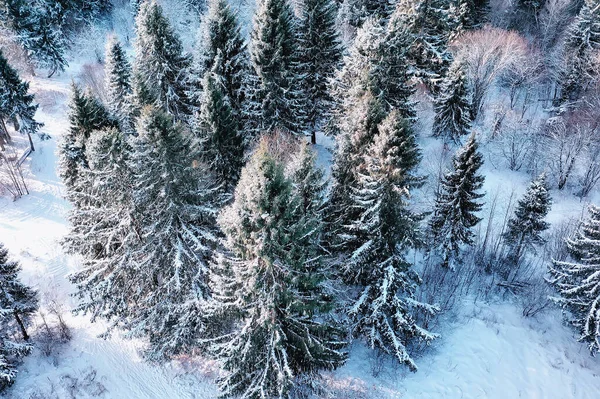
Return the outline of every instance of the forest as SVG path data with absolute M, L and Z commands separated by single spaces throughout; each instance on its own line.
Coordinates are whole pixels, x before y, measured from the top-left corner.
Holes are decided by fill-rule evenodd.
M 526 338 L 535 330 L 561 354 L 542 366 L 527 363 L 538 354 L 499 360 L 484 350 L 471 354 L 459 379 L 478 371 L 473 359 L 502 362 L 542 374 L 515 387 L 522 397 L 593 398 L 600 396 L 598 353 L 600 341 L 600 0 L 0 0 L 0 394 L 10 398 L 175 398 L 308 399 L 312 398 L 501 397 L 503 379 L 489 380 L 490 392 L 433 390 L 423 396 L 403 381 L 415 374 L 426 387 L 437 355 L 450 353 L 458 328 L 482 321 L 500 334 L 502 316 L 522 330 L 506 338 L 508 347 L 537 347 Z M 111 384 L 110 366 L 92 363 L 85 370 L 65 367 L 88 349 L 84 344 L 121 346 L 110 356 L 124 356 L 121 373 L 128 376 L 130 360 L 150 369 L 172 368 L 195 381 L 189 391 L 126 391 Z M 563 391 L 539 391 L 546 382 L 569 375 L 573 382 Z M 342 386 L 361 378 L 362 389 Z M 484 349 L 489 335 L 473 337 Z M 150 382 L 153 374 L 135 371 Z

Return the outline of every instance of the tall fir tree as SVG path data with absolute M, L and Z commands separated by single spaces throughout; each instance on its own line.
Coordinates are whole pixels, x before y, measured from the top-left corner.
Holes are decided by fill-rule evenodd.
M 34 95 L 29 92 L 29 83 L 21 80 L 17 72 L 9 63 L 0 49 L 0 87 L 3 87 L 0 91 L 0 119 L 2 119 L 2 129 L 5 130 L 5 121 L 11 121 L 16 129 L 26 134 L 37 134 L 42 124 L 37 122 L 34 117 L 39 105 L 34 103 Z
M 460 143 L 462 137 L 470 133 L 472 123 L 470 114 L 471 106 L 469 95 L 469 89 L 463 63 L 459 60 L 455 60 L 451 66 L 441 86 L 441 89 L 435 101 L 435 109 L 436 113 L 433 126 L 433 135 L 437 137 L 442 137 L 446 141 L 452 141 L 455 143 Z
M 333 77 L 342 60 L 342 50 L 336 24 L 336 7 L 333 0 L 305 0 L 301 6 L 301 17 L 299 25 L 299 61 L 303 84 L 305 88 L 303 97 L 306 108 L 306 116 L 311 142 L 316 144 L 316 133 L 329 118 L 329 114 L 332 104 L 332 100 L 329 90 L 329 82 Z
M 186 120 L 191 114 L 191 101 L 188 95 L 187 75 L 191 64 L 191 57 L 183 51 L 183 45 L 163 13 L 162 7 L 154 0 L 145 0 L 141 4 L 139 12 L 136 18 L 136 29 L 134 73 L 134 84 L 135 104 L 139 112 L 146 105 L 154 105 L 164 110 L 179 120 Z
M 531 182 L 523 198 L 519 200 L 513 217 L 508 221 L 507 230 L 503 235 L 504 241 L 507 245 L 509 250 L 509 259 L 512 259 L 516 264 L 527 249 L 533 249 L 537 246 L 545 243 L 546 241 L 541 234 L 550 227 L 549 223 L 544 220 L 550 210 L 552 202 L 545 174 L 541 174 L 538 178 Z
M 196 99 L 201 97 L 203 78 L 208 71 L 213 71 L 221 76 L 224 93 L 228 98 L 239 119 L 243 116 L 244 104 L 248 84 L 249 58 L 245 42 L 240 30 L 240 26 L 235 14 L 226 0 L 210 0 L 208 10 L 204 18 L 197 38 L 192 77 L 192 90 Z
M 5 315 L 10 315 L 16 325 L 19 332 L 24 340 L 29 340 L 29 336 L 26 328 L 32 316 L 38 309 L 38 301 L 37 292 L 22 283 L 19 279 L 18 273 L 22 270 L 18 262 L 9 260 L 8 250 L 0 243 L 0 314 Z
M 347 10 L 348 16 L 348 23 L 356 28 L 360 28 L 367 19 L 371 18 L 380 19 L 384 19 L 388 18 L 393 10 L 393 2 L 386 0 L 348 0 L 343 4 L 349 9 Z
M 236 191 L 234 203 L 223 211 L 219 223 L 227 238 L 227 247 L 231 254 L 220 261 L 229 263 L 231 270 L 230 284 L 239 287 L 230 299 L 226 293 L 217 293 L 225 303 L 235 302 L 241 311 L 241 326 L 218 347 L 218 353 L 226 373 L 219 381 L 224 397 L 238 396 L 249 399 L 288 397 L 294 385 L 305 376 L 314 380 L 322 369 L 332 370 L 344 362 L 345 354 L 340 351 L 342 344 L 341 331 L 322 317 L 332 308 L 331 298 L 326 293 L 327 275 L 321 264 L 318 242 L 321 221 L 306 211 L 302 201 L 293 188 L 293 181 L 284 175 L 284 166 L 276 161 L 263 142 L 244 169 Z
M 224 86 L 221 75 L 209 70 L 205 75 L 202 85 L 204 89 L 200 104 L 200 111 L 194 122 L 194 129 L 199 139 L 200 152 L 202 160 L 207 163 L 215 173 L 218 181 L 226 192 L 233 191 L 244 163 L 245 142 L 243 135 L 243 124 L 236 116 L 228 95 L 224 93 Z
M 407 259 L 407 250 L 420 244 L 419 223 L 421 217 L 411 212 L 408 207 L 409 191 L 422 180 L 414 176 L 414 171 L 421 157 L 409 121 L 402 118 L 398 112 L 392 112 L 381 124 L 378 134 L 367 150 L 364 161 L 360 168 L 360 176 L 352 196 L 353 207 L 360 210 L 360 216 L 348 227 L 346 236 L 358 241 L 356 248 L 344 261 L 344 278 L 352 286 L 356 286 L 358 292 L 349 307 L 348 312 L 351 318 L 353 335 L 365 338 L 371 348 L 379 349 L 391 355 L 414 371 L 417 367 L 408 352 L 407 345 L 414 339 L 428 342 L 437 337 L 416 324 L 415 309 L 422 309 L 431 314 L 436 313 L 437 307 L 415 301 L 415 292 L 420 280 Z
M 402 15 L 394 12 L 387 24 L 385 32 L 373 72 L 373 84 L 378 95 L 388 112 L 392 109 L 400 113 L 402 117 L 414 122 L 416 118 L 415 103 L 410 99 L 416 90 L 413 80 L 414 76 L 409 58 L 411 49 L 414 44 L 414 40 Z
M 446 72 L 451 61 L 451 56 L 448 50 L 448 42 L 452 31 L 451 27 L 449 6 L 450 2 L 443 0 L 399 0 L 393 13 L 398 25 L 402 24 L 408 38 L 406 40 L 412 44 L 408 54 L 408 58 L 413 66 L 415 75 L 422 81 L 427 84 L 432 91 L 437 91 L 439 83 Z
M 186 334 L 190 322 L 202 322 L 201 303 L 207 299 L 209 293 L 206 281 L 207 264 L 216 236 L 214 224 L 216 195 L 207 169 L 195 161 L 195 155 L 190 144 L 191 136 L 165 112 L 150 106 L 143 109 L 137 124 L 137 135 L 132 142 L 132 150 L 127 163 L 132 174 L 131 201 L 121 213 L 129 221 L 109 257 L 91 260 L 89 266 L 73 275 L 71 280 L 78 285 L 78 294 L 82 301 L 77 310 L 110 320 L 115 325 L 121 325 L 133 335 L 147 337 L 150 344 L 147 357 L 158 359 L 193 348 L 198 337 Z M 107 244 L 100 236 L 102 247 Z
M 44 0 L 35 0 L 31 1 L 21 0 L 1 0 L 0 5 L 0 20 L 11 30 L 15 33 L 30 58 L 34 60 L 38 67 L 47 68 L 50 76 L 57 72 L 63 71 L 68 64 L 65 55 L 67 47 L 64 28 L 66 19 L 64 6 L 59 2 Z
M 122 129 L 128 131 L 132 129 L 130 118 L 131 113 L 132 77 L 132 70 L 126 54 L 122 46 L 115 35 L 109 37 L 106 48 L 105 65 L 105 77 L 106 99 L 107 107 L 111 115 L 118 121 Z
M 600 49 L 600 8 L 595 0 L 586 0 L 578 15 L 568 28 L 564 44 L 563 59 L 563 64 L 559 75 L 560 79 L 561 93 L 560 101 L 563 103 L 578 100 L 583 93 L 587 89 L 590 82 L 590 76 L 595 76 L 594 50 Z
M 475 214 L 481 210 L 483 204 L 476 201 L 486 194 L 478 192 L 483 187 L 484 177 L 478 172 L 483 163 L 483 156 L 478 150 L 478 144 L 473 132 L 465 145 L 456 153 L 453 159 L 453 168 L 442 177 L 440 190 L 436 199 L 434 213 L 429 223 L 433 251 L 438 251 L 442 258 L 442 267 L 453 269 L 462 245 L 473 245 L 474 235 L 472 229 L 482 220 Z
M 258 119 L 259 129 L 264 132 L 281 130 L 295 134 L 303 134 L 305 129 L 305 116 L 302 109 L 302 94 L 299 68 L 298 63 L 298 35 L 296 18 L 292 9 L 287 0 L 262 0 L 258 3 L 254 21 L 250 49 L 252 66 L 256 77 L 254 81 L 256 94 L 254 100 L 257 105 L 248 104 L 249 109 L 258 114 L 249 116 Z
M 18 263 L 9 259 L 8 251 L 0 242 L 0 393 L 13 384 L 18 372 L 17 367 L 23 357 L 29 354 L 33 346 L 28 342 L 19 341 L 15 338 L 20 335 L 25 341 L 30 340 L 26 329 L 32 316 L 38 310 L 38 300 L 36 291 L 21 282 L 18 275 L 21 269 Z
M 598 261 L 600 257 L 600 209 L 595 206 L 589 206 L 589 218 L 580 226 L 575 238 L 565 240 L 571 257 L 566 260 L 554 260 L 549 267 L 550 277 L 548 281 L 555 287 L 558 293 L 558 297 L 550 298 L 568 312 L 569 322 L 580 332 L 579 341 L 587 343 L 589 351 L 595 355 L 600 349 L 600 293 L 598 289 L 600 285 L 600 265 Z

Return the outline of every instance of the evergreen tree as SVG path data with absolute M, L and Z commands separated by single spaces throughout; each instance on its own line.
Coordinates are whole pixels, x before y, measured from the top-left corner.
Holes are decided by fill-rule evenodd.
M 563 64 L 560 76 L 561 94 L 561 102 L 573 101 L 578 99 L 587 88 L 590 81 L 590 76 L 595 76 L 594 65 L 594 50 L 600 49 L 600 8 L 596 2 L 591 0 L 586 0 L 577 17 L 568 29 L 564 45 Z
M 191 62 L 190 56 L 184 53 L 182 44 L 170 25 L 168 20 L 163 14 L 162 7 L 154 0 L 148 0 L 143 2 L 136 18 L 136 31 L 134 73 L 135 85 L 134 89 L 136 105 L 139 110 L 145 105 L 154 105 L 164 110 L 179 120 L 184 119 L 191 114 L 191 102 L 188 96 L 187 75 Z
M 434 314 L 437 308 L 415 300 L 415 291 L 420 280 L 407 260 L 406 251 L 420 243 L 418 223 L 421 218 L 410 211 L 407 204 L 410 189 L 422 180 L 414 177 L 414 170 L 420 159 L 420 154 L 408 121 L 404 120 L 397 112 L 393 112 L 382 123 L 377 136 L 368 148 L 356 187 L 352 196 L 354 207 L 360 210 L 360 215 L 348 228 L 347 236 L 353 236 L 361 243 L 345 260 L 344 274 L 346 282 L 357 286 L 358 293 L 349 309 L 354 335 L 364 337 L 371 348 L 377 348 L 396 357 L 398 361 L 409 366 L 413 371 L 417 368 L 407 349 L 407 344 L 414 339 L 429 341 L 437 336 L 416 325 L 414 310 L 420 308 Z
M 206 72 L 203 85 L 204 89 L 200 107 L 200 112 L 195 122 L 195 130 L 200 140 L 200 147 L 202 160 L 207 163 L 216 174 L 217 180 L 227 192 L 232 190 L 237 182 L 242 167 L 244 163 L 244 152 L 245 148 L 242 133 L 242 124 L 237 118 L 228 97 L 223 91 L 224 85 L 222 83 L 221 76 L 211 71 Z
M 342 58 L 341 47 L 336 25 L 336 6 L 332 0 L 307 0 L 302 3 L 302 15 L 299 27 L 299 60 L 303 84 L 305 88 L 304 93 L 304 101 L 306 105 L 307 121 L 312 144 L 316 144 L 316 132 L 328 118 L 332 100 L 329 91 L 329 82 L 332 78 Z
M 207 263 L 215 239 L 214 217 L 216 199 L 209 172 L 194 160 L 194 152 L 190 151 L 190 135 L 165 112 L 146 106 L 137 122 L 137 136 L 133 140 L 128 165 L 132 175 L 131 201 L 119 214 L 125 215 L 126 225 L 122 221 L 118 227 L 124 229 L 108 256 L 89 259 L 89 266 L 73 275 L 71 280 L 78 285 L 78 295 L 83 301 L 76 310 L 92 314 L 92 318 L 102 317 L 126 328 L 135 336 L 146 336 L 151 344 L 147 356 L 157 359 L 194 348 L 196 337 L 185 334 L 192 319 L 201 324 L 204 315 L 198 310 L 210 294 L 206 283 Z M 110 243 L 100 236 L 102 247 Z
M 373 85 L 388 113 L 392 109 L 399 112 L 401 116 L 411 121 L 416 121 L 415 103 L 410 98 L 415 91 L 412 68 L 409 61 L 409 56 L 414 40 L 401 14 L 393 13 L 386 27 L 386 31 L 379 50 L 379 57 L 377 57 L 373 72 Z
M 286 0 L 261 0 L 258 4 L 251 36 L 251 63 L 257 78 L 255 82 L 257 94 L 255 110 L 261 110 L 257 116 L 261 131 L 274 131 L 279 129 L 296 134 L 303 134 L 305 117 L 302 112 L 301 106 L 300 73 L 298 66 L 298 52 L 297 23 L 292 9 Z
M 17 341 L 14 337 L 21 335 L 26 342 L 29 338 L 26 328 L 31 317 L 38 310 L 38 299 L 35 291 L 20 282 L 18 275 L 21 269 L 17 262 L 9 260 L 7 249 L 0 243 L 0 393 L 6 388 L 14 383 L 17 373 L 17 365 L 23 357 L 30 353 L 32 349 L 31 344 Z
M 470 132 L 471 124 L 470 110 L 471 108 L 468 85 L 464 70 L 464 65 L 457 59 L 451 66 L 449 71 L 442 84 L 440 92 L 435 102 L 435 109 L 436 113 L 433 126 L 433 134 L 437 137 L 442 137 L 447 141 L 460 142 L 461 137 L 466 135 Z
M 67 63 L 64 53 L 67 47 L 64 30 L 65 18 L 65 11 L 63 5 L 59 2 L 47 0 L 0 0 L 0 18 L 7 28 L 14 32 L 30 57 L 36 62 L 37 66 L 49 69 L 49 77 L 58 71 L 64 71 Z
M 401 0 L 397 3 L 393 18 L 397 20 L 397 24 L 402 24 L 408 38 L 408 42 L 413 43 L 408 53 L 408 57 L 415 70 L 415 75 L 429 86 L 433 91 L 437 91 L 437 85 L 445 74 L 451 60 L 451 56 L 447 48 L 449 38 L 452 33 L 452 25 L 449 19 L 450 15 L 449 7 L 451 2 L 444 0 Z
M 111 36 L 107 43 L 105 61 L 105 72 L 106 102 L 110 113 L 120 124 L 122 129 L 127 130 L 131 129 L 129 118 L 131 113 L 130 99 L 132 92 L 131 79 L 132 71 L 126 54 L 116 36 Z
M 263 143 L 243 170 L 235 195 L 235 202 L 223 211 L 219 223 L 227 238 L 227 246 L 232 256 L 221 260 L 230 264 L 232 278 L 228 285 L 239 287 L 231 298 L 225 293 L 216 293 L 225 304 L 235 302 L 241 311 L 242 320 L 241 327 L 225 339 L 217 349 L 226 373 L 220 382 L 224 397 L 238 396 L 249 399 L 288 397 L 294 383 L 306 376 L 314 381 L 322 369 L 332 370 L 344 362 L 345 354 L 341 351 L 341 331 L 322 317 L 332 308 L 331 298 L 326 294 L 327 276 L 321 263 L 318 243 L 320 220 L 305 212 L 301 199 L 294 193 L 293 182 L 285 176 L 283 166 L 275 160 Z
M 10 121 L 15 125 L 15 129 L 28 134 L 37 134 L 42 124 L 35 121 L 34 117 L 39 105 L 33 103 L 34 99 L 34 95 L 29 93 L 29 83 L 21 80 L 16 70 L 12 68 L 4 56 L 3 52 L 0 49 L 0 118 L 4 121 Z
M 375 72 L 379 72 L 377 64 L 381 53 L 382 41 L 385 36 L 384 28 L 376 21 L 369 19 L 360 28 L 348 55 L 344 57 L 344 65 L 336 75 L 333 87 L 336 104 L 334 115 L 337 143 L 332 170 L 332 185 L 327 205 L 326 220 L 326 244 L 335 252 L 353 251 L 342 232 L 342 227 L 350 224 L 359 216 L 356 209 L 352 208 L 351 195 L 357 180 L 357 169 L 367 148 L 377 134 L 379 125 L 386 116 L 389 104 L 382 101 L 381 91 L 376 84 L 383 79 L 374 79 Z
M 385 0 L 347 0 L 348 6 L 349 19 L 348 21 L 350 25 L 355 27 L 360 28 L 365 21 L 370 18 L 379 19 L 384 19 L 388 18 L 393 10 L 393 2 Z
M 600 319 L 599 315 L 600 295 L 598 288 L 600 284 L 600 265 L 597 261 L 600 257 L 600 209 L 595 206 L 590 206 L 589 211 L 590 216 L 580 227 L 575 237 L 566 241 L 571 259 L 563 261 L 554 260 L 549 268 L 551 277 L 548 281 L 557 289 L 559 296 L 551 299 L 568 311 L 571 324 L 580 332 L 579 341 L 586 342 L 591 353 L 596 354 L 600 349 Z
M 22 343 L 14 341 L 4 329 L 0 329 L 0 393 L 14 383 L 18 371 L 16 366 L 22 358 L 30 353 L 32 349 L 31 345 L 27 343 Z M 8 316 L 0 313 L 0 325 L 4 325 L 7 323 L 6 319 Z
M 192 78 L 196 99 L 201 97 L 202 87 L 201 83 L 207 71 L 213 71 L 221 77 L 224 93 L 228 97 L 232 107 L 239 116 L 243 116 L 244 102 L 247 89 L 247 76 L 249 68 L 249 61 L 246 46 L 242 36 L 237 18 L 226 0 L 211 0 L 208 7 L 208 11 L 204 18 L 197 40 L 197 47 L 194 61 Z
M 8 250 L 0 243 L 0 314 L 5 315 L 10 315 L 14 320 L 24 340 L 28 340 L 29 336 L 27 332 L 26 327 L 30 318 L 38 309 L 38 302 L 37 293 L 33 290 L 20 282 L 18 275 L 21 269 L 18 263 L 14 261 L 10 261 L 8 257 Z
M 482 209 L 482 203 L 476 202 L 486 194 L 478 192 L 483 186 L 484 177 L 478 173 L 483 163 L 483 157 L 478 151 L 478 144 L 475 138 L 475 134 L 471 134 L 467 142 L 455 155 L 453 159 L 453 169 L 445 174 L 442 179 L 440 191 L 437 196 L 434 212 L 429 224 L 433 246 L 441 252 L 444 267 L 454 268 L 453 264 L 459 253 L 461 245 L 473 245 L 474 234 L 471 229 L 482 220 L 474 214 Z
M 552 201 L 551 197 L 548 191 L 548 187 L 545 174 L 542 174 L 535 180 L 530 185 L 523 198 L 518 202 L 514 217 L 509 220 L 506 232 L 502 235 L 509 248 L 509 257 L 516 262 L 520 259 L 525 250 L 545 243 L 547 241 L 540 235 L 551 226 L 544 219 L 550 210 Z

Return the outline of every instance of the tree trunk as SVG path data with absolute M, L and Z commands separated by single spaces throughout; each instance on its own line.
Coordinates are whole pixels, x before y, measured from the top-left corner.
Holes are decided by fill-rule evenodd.
M 23 322 L 20 317 L 17 311 L 15 309 L 13 312 L 15 319 L 21 330 L 22 335 L 24 340 L 27 341 L 29 340 L 29 335 L 28 335 L 25 327 Z

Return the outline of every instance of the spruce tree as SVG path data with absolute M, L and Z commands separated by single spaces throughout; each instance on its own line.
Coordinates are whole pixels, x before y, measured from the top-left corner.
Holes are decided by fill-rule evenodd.
M 548 186 L 545 174 L 542 174 L 535 180 L 531 182 L 528 189 L 523 198 L 518 201 L 517 207 L 513 218 L 508 221 L 507 230 L 503 235 L 504 241 L 507 245 L 509 249 L 509 258 L 517 262 L 526 250 L 536 248 L 534 247 L 543 244 L 547 241 L 540 235 L 551 226 L 544 219 L 550 210 L 552 201 L 551 197 L 548 191 Z
M 379 349 L 391 355 L 414 371 L 417 367 L 407 350 L 408 343 L 414 339 L 428 342 L 437 336 L 416 325 L 414 309 L 422 309 L 433 314 L 438 308 L 415 301 L 415 290 L 420 281 L 407 258 L 407 251 L 420 243 L 418 222 L 421 218 L 410 211 L 408 207 L 409 190 L 421 181 L 414 176 L 414 170 L 421 158 L 409 122 L 401 117 L 398 112 L 392 112 L 382 123 L 378 134 L 367 150 L 364 161 L 360 168 L 360 176 L 352 196 L 353 206 L 360 210 L 360 216 L 347 227 L 347 236 L 353 236 L 361 243 L 345 260 L 344 275 L 346 282 L 356 287 L 358 292 L 349 307 L 348 312 L 351 318 L 353 335 L 365 338 L 371 348 Z
M 471 229 L 482 220 L 475 214 L 481 210 L 483 204 L 476 201 L 486 194 L 478 192 L 483 187 L 484 177 L 478 172 L 483 163 L 483 158 L 478 149 L 478 145 L 474 132 L 465 144 L 455 155 L 453 159 L 453 168 L 443 176 L 440 190 L 437 195 L 434 212 L 429 224 L 433 250 L 438 250 L 442 258 L 442 266 L 454 269 L 454 264 L 459 254 L 461 245 L 473 245 L 474 235 Z
M 322 317 L 332 308 L 331 298 L 326 294 L 327 276 L 321 263 L 318 241 L 321 221 L 305 211 L 302 199 L 294 192 L 292 180 L 284 175 L 284 166 L 274 159 L 263 142 L 242 172 L 233 204 L 223 211 L 219 223 L 225 234 L 230 255 L 220 260 L 229 264 L 231 276 L 228 286 L 240 287 L 234 292 L 215 293 L 225 303 L 236 303 L 241 313 L 241 326 L 218 346 L 218 354 L 226 374 L 219 382 L 225 398 L 237 396 L 250 399 L 277 397 L 288 397 L 295 382 L 303 378 L 316 379 L 320 370 L 331 370 L 344 363 L 345 355 L 341 350 L 341 331 Z
M 221 77 L 224 93 L 229 99 L 232 107 L 240 119 L 243 115 L 244 104 L 247 88 L 247 76 L 249 68 L 249 59 L 245 43 L 236 17 L 230 6 L 226 0 L 210 0 L 208 7 L 208 11 L 204 18 L 198 35 L 194 60 L 192 79 L 194 87 L 192 89 L 195 98 L 201 97 L 202 81 L 207 71 L 213 71 Z
M 393 18 L 397 20 L 399 24 L 403 24 L 408 40 L 412 45 L 408 53 L 408 58 L 413 66 L 415 75 L 429 86 L 433 91 L 437 91 L 439 82 L 445 74 L 451 60 L 451 56 L 447 48 L 449 38 L 451 34 L 451 24 L 449 18 L 449 2 L 445 0 L 400 0 L 396 5 Z
M 16 70 L 9 64 L 2 51 L 0 49 L 0 117 L 4 126 L 4 121 L 10 121 L 15 125 L 15 129 L 28 134 L 37 134 L 42 124 L 35 121 L 34 117 L 38 107 L 34 102 L 34 95 L 29 93 L 29 83 L 21 80 Z
M 62 5 L 58 2 L 46 0 L 36 0 L 32 1 L 22 0 L 2 0 L 0 3 L 2 20 L 16 35 L 29 56 L 34 60 L 37 66 L 48 69 L 50 78 L 56 71 L 63 71 L 68 63 L 64 54 L 67 48 L 64 29 L 65 21 L 65 11 Z
M 62 243 L 68 252 L 83 255 L 86 269 L 101 263 L 107 268 L 112 254 L 122 248 L 122 243 L 127 234 L 127 226 L 131 226 L 131 194 L 132 178 L 128 160 L 131 149 L 125 135 L 119 129 L 113 128 L 97 132 L 86 143 L 85 155 L 88 167 L 79 169 L 70 197 L 73 206 L 69 214 L 70 231 Z
M 466 135 L 470 132 L 471 124 L 470 110 L 471 108 L 468 85 L 463 65 L 460 60 L 455 60 L 451 66 L 441 86 L 441 89 L 435 102 L 435 109 L 436 113 L 433 126 L 433 135 L 437 137 L 442 137 L 446 141 L 452 141 L 456 143 L 460 143 L 461 137 Z
M 4 329 L 0 329 L 0 393 L 10 386 L 14 383 L 18 372 L 17 367 L 22 358 L 30 353 L 33 348 L 31 344 L 14 341 L 8 333 Z M 6 325 L 8 316 L 1 313 L 0 318 L 0 325 Z
M 207 71 L 204 78 L 203 85 L 204 91 L 201 99 L 200 112 L 195 121 L 194 129 L 199 138 L 201 155 L 203 161 L 207 163 L 215 173 L 218 181 L 223 187 L 225 191 L 232 191 L 236 184 L 242 167 L 244 163 L 244 155 L 245 145 L 242 133 L 242 122 L 237 119 L 229 98 L 223 91 L 224 86 L 221 76 L 211 71 Z
M 597 206 L 589 206 L 589 218 L 580 226 L 575 238 L 565 240 L 570 254 L 570 259 L 562 261 L 554 260 L 549 267 L 550 277 L 549 281 L 557 290 L 559 296 L 551 299 L 569 312 L 569 322 L 580 332 L 579 341 L 587 343 L 589 351 L 595 355 L 600 349 L 600 293 L 597 289 L 600 285 L 600 265 L 598 261 L 600 256 L 600 210 Z
M 132 141 L 132 149 L 127 163 L 132 176 L 131 201 L 119 212 L 128 223 L 119 223 L 118 227 L 125 230 L 112 248 L 101 235 L 101 246 L 110 250 L 109 256 L 90 259 L 90 265 L 71 277 L 78 287 L 78 294 L 82 301 L 77 310 L 110 320 L 115 325 L 121 325 L 133 335 L 147 337 L 150 343 L 148 357 L 155 359 L 169 356 L 193 348 L 197 337 L 180 332 L 189 326 L 190 320 L 201 323 L 204 315 L 198 310 L 209 294 L 206 282 L 207 262 L 216 239 L 214 221 L 216 195 L 210 179 L 209 171 L 196 162 L 190 143 L 191 136 L 165 112 L 150 106 L 143 109 L 136 128 L 137 136 Z
M 336 6 L 332 0 L 307 0 L 302 3 L 302 14 L 299 26 L 299 60 L 303 84 L 306 88 L 304 92 L 304 101 L 307 107 L 306 116 L 311 142 L 316 144 L 316 133 L 328 119 L 332 100 L 329 90 L 329 82 L 340 64 L 342 56 L 341 45 L 336 25 Z
M 388 113 L 392 109 L 399 112 L 401 116 L 411 121 L 416 121 L 415 105 L 411 98 L 415 91 L 412 68 L 409 57 L 414 40 L 402 15 L 395 12 L 391 17 L 386 27 L 386 31 L 380 46 L 379 53 L 373 71 L 373 85 Z
M 126 54 L 116 36 L 111 36 L 107 43 L 105 61 L 105 77 L 106 101 L 108 109 L 113 118 L 119 121 L 122 129 L 129 130 L 131 129 L 129 118 L 131 111 L 130 99 L 132 92 L 132 71 Z
M 25 285 L 20 281 L 18 275 L 21 269 L 18 262 L 9 260 L 8 251 L 0 242 L 0 314 L 11 316 L 24 340 L 28 340 L 29 338 L 26 327 L 31 317 L 38 309 L 38 300 L 36 291 Z
M 140 10 L 136 18 L 136 29 L 134 73 L 134 89 L 136 105 L 139 111 L 144 105 L 154 105 L 164 110 L 179 120 L 186 119 L 191 113 L 191 102 L 188 96 L 187 77 L 188 70 L 191 64 L 191 57 L 183 52 L 183 45 L 163 13 L 162 8 L 155 0 L 146 0 L 141 5 Z
M 377 21 L 369 19 L 360 28 L 348 55 L 344 57 L 344 66 L 337 72 L 332 91 L 336 99 L 333 124 L 336 130 L 337 146 L 334 156 L 334 163 L 332 167 L 332 185 L 327 203 L 326 226 L 327 245 L 336 252 L 352 251 L 352 247 L 341 231 L 343 227 L 353 222 L 358 216 L 356 209 L 352 208 L 351 195 L 357 180 L 357 167 L 362 161 L 363 154 L 378 132 L 379 125 L 387 114 L 388 105 L 383 101 L 376 83 L 382 80 L 373 78 L 381 52 L 382 40 L 385 36 L 384 27 Z
M 256 98 L 253 100 L 259 104 L 253 108 L 260 111 L 258 117 L 260 129 L 265 132 L 279 130 L 301 135 L 304 130 L 305 119 L 301 107 L 302 103 L 301 98 L 303 94 L 300 89 L 301 79 L 298 63 L 298 48 L 297 23 L 292 9 L 286 0 L 261 0 L 257 6 L 251 38 L 251 63 L 256 75 Z
M 564 46 L 563 64 L 560 76 L 561 94 L 561 102 L 576 101 L 587 88 L 591 76 L 595 75 L 593 60 L 593 52 L 600 47 L 600 8 L 596 2 L 591 0 L 586 0 L 578 15 L 567 30 Z
M 366 20 L 370 18 L 379 19 L 384 19 L 388 18 L 393 10 L 392 2 L 385 0 L 347 0 L 348 6 L 349 19 L 348 21 L 350 25 L 355 27 L 360 28 Z

